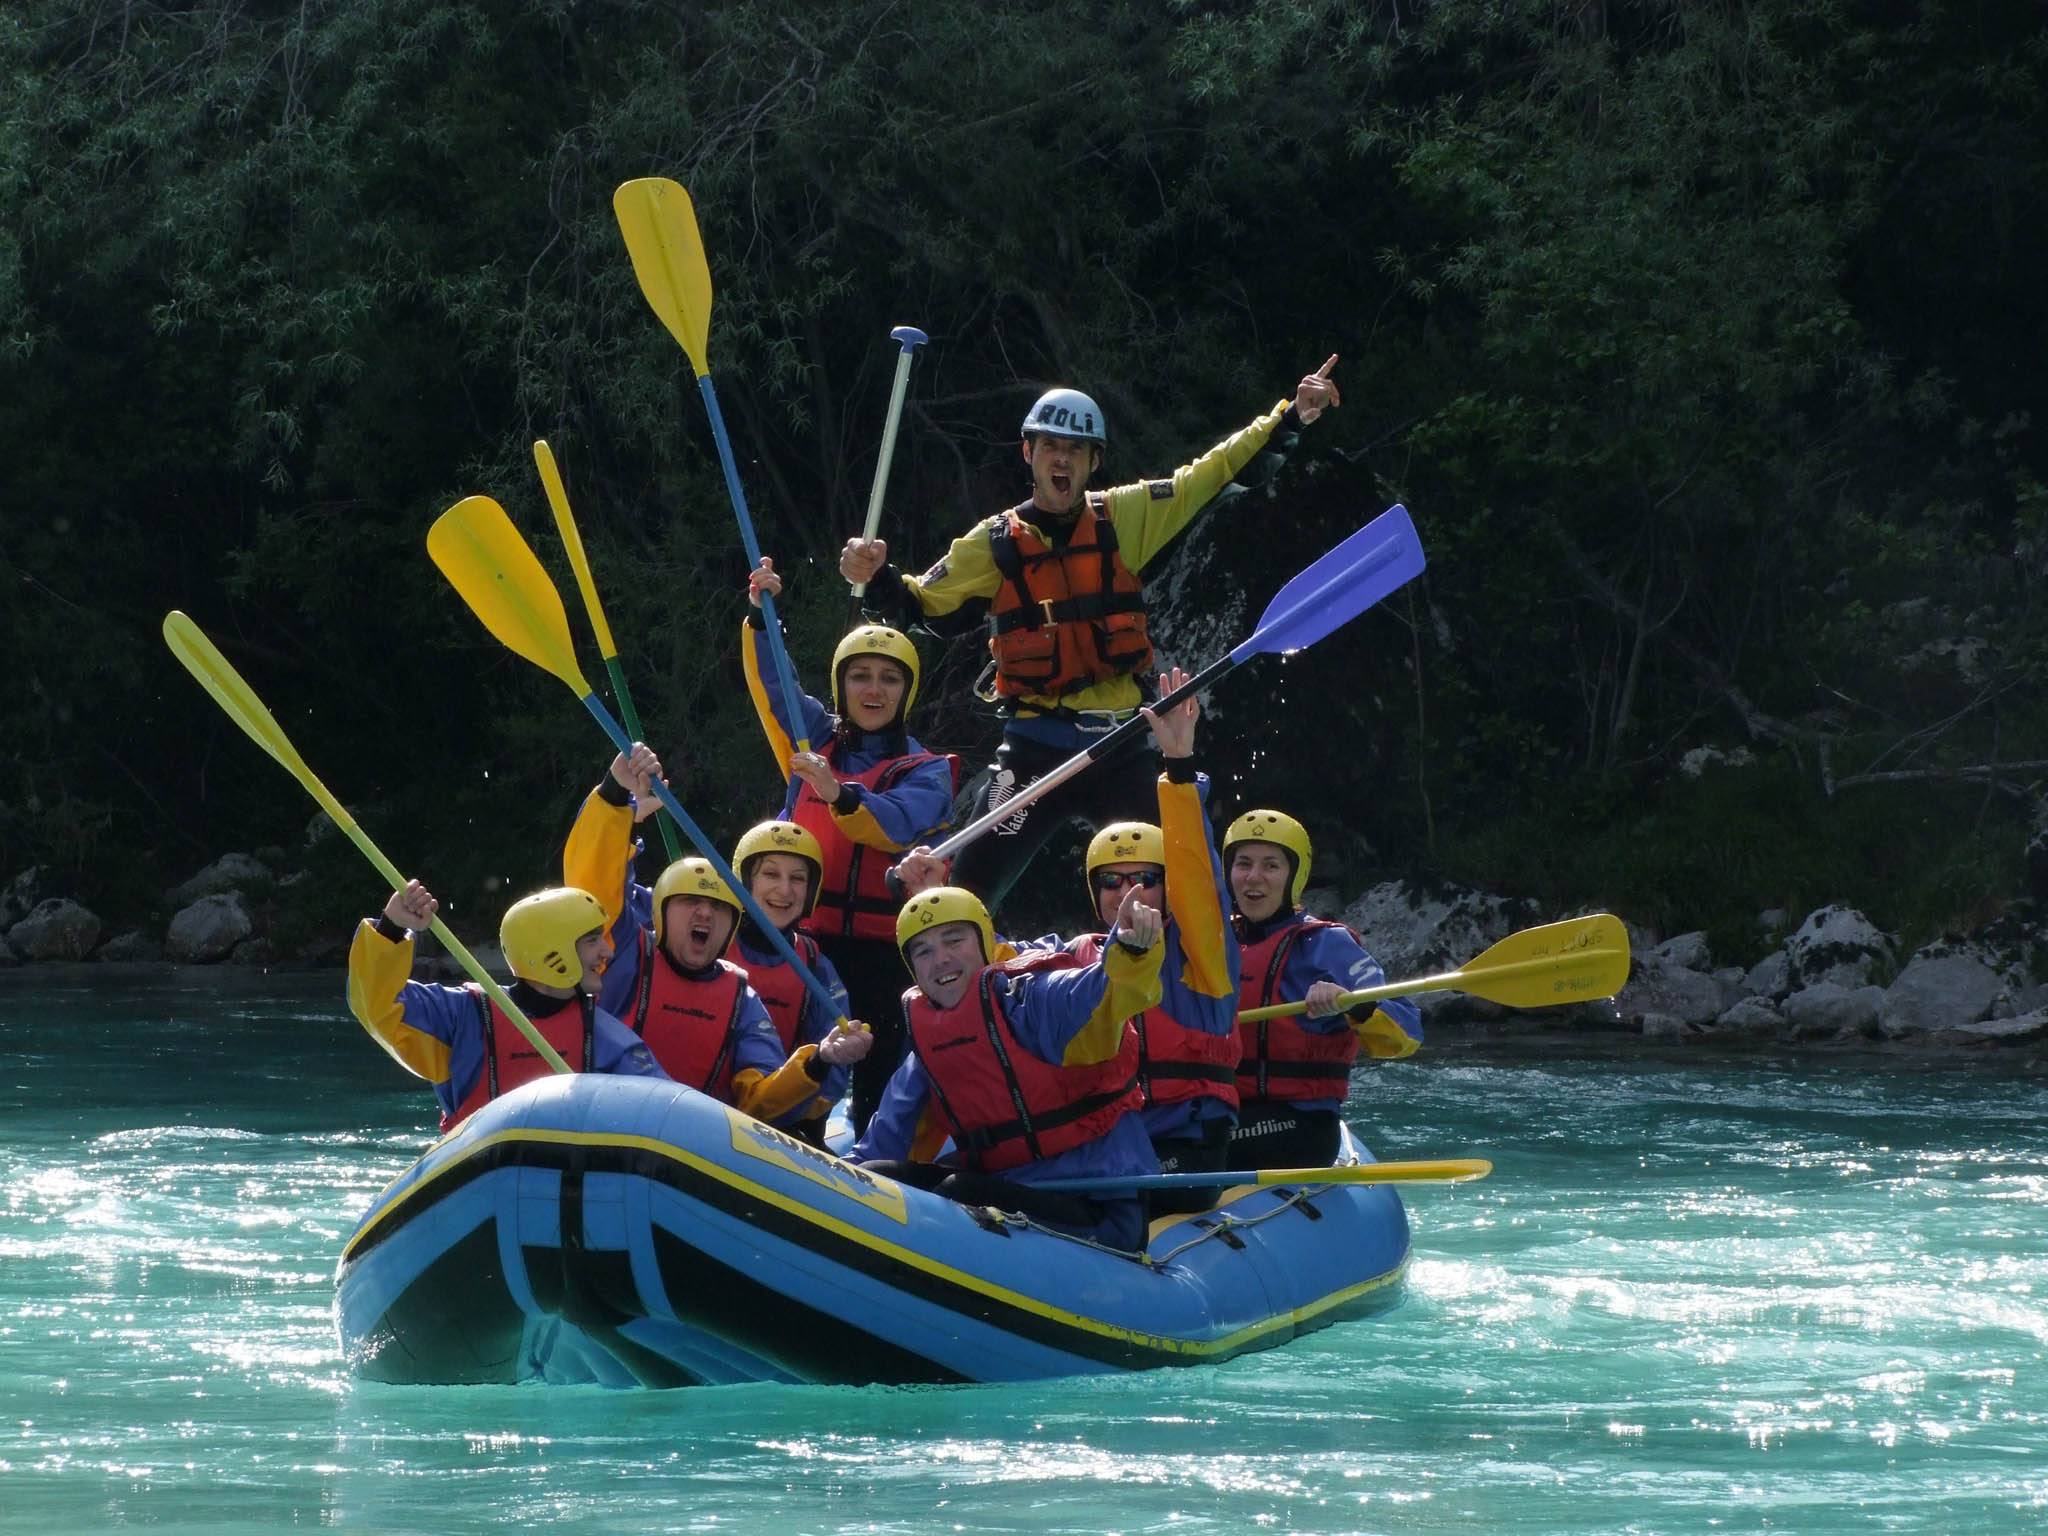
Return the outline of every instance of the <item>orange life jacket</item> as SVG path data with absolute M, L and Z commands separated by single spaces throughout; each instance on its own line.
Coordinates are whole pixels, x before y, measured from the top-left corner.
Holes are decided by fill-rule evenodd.
M 905 995 L 911 1045 L 931 1085 L 933 1105 L 967 1168 L 997 1173 L 1056 1156 L 1106 1134 L 1123 1115 L 1139 1107 L 1136 1037 L 1126 1029 L 1119 1053 L 1102 1062 L 1078 1068 L 1053 1064 L 1032 1053 L 1014 1036 L 1005 1007 L 1015 977 L 1059 964 L 1041 955 L 984 966 L 961 1001 L 946 1011 L 937 1008 L 918 990 Z
M 1242 1100 L 1308 1101 L 1345 1098 L 1351 1068 L 1359 1049 L 1357 1037 L 1348 1026 L 1324 1033 L 1305 1028 L 1297 1015 L 1238 1024 L 1237 1090 Z M 1345 926 L 1311 917 L 1300 917 L 1269 930 L 1257 942 L 1241 947 L 1240 1011 L 1299 1000 L 1281 995 L 1281 984 L 1289 955 L 1302 934 L 1311 930 Z
M 444 1134 L 461 1123 L 485 1103 L 529 1081 L 549 1075 L 551 1069 L 523 1033 L 479 986 L 466 985 L 477 1007 L 482 1033 L 483 1065 L 464 1100 L 452 1111 L 441 1114 L 439 1129 Z M 580 1071 L 591 1070 L 594 1047 L 595 1001 L 585 994 L 565 1000 L 555 1012 L 529 1019 L 549 1045 L 567 1061 L 581 1061 Z
M 1091 495 L 1077 518 L 1071 538 L 1057 547 L 1047 544 L 1024 519 L 1028 503 L 990 523 L 991 552 L 1002 580 L 989 609 L 990 645 L 996 663 L 995 692 L 1004 697 L 1055 696 L 1066 690 L 1150 669 L 1152 655 L 1141 583 L 1122 560 L 1113 523 Z
M 697 979 L 684 974 L 664 950 L 654 944 L 650 930 L 641 929 L 638 984 L 630 1025 L 645 1041 L 656 1061 L 673 1080 L 730 1103 L 735 1029 L 748 982 L 746 972 L 722 959 L 713 962 L 713 975 Z

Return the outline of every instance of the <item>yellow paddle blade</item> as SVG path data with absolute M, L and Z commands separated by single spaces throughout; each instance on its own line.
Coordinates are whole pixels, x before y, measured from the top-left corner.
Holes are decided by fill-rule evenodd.
M 564 681 L 581 699 L 593 693 L 577 662 L 564 608 L 554 584 L 500 505 L 491 498 L 471 495 L 448 510 L 431 526 L 427 540 L 430 556 L 488 630 L 508 648 Z
M 1405 1182 L 1462 1182 L 1483 1179 L 1492 1171 L 1493 1164 L 1483 1157 L 1401 1162 L 1386 1162 L 1336 1167 L 1261 1170 L 1246 1180 L 1263 1186 L 1294 1184 L 1371 1184 Z
M 170 651 L 243 731 L 283 766 L 305 783 L 312 777 L 309 769 L 272 715 L 241 676 L 188 616 L 176 609 L 166 615 L 161 629 Z
M 1520 931 L 1492 946 L 1448 978 L 1448 987 L 1513 1008 L 1552 1006 L 1613 996 L 1628 981 L 1631 946 L 1623 923 L 1611 914 L 1598 914 Z
M 654 311 L 685 351 L 697 376 L 708 375 L 708 329 L 712 303 L 711 280 L 691 198 L 682 185 L 665 178 L 641 178 L 621 184 L 614 194 L 615 213 L 641 289 Z
M 597 593 L 588 561 L 557 465 L 547 442 L 543 439 L 534 441 L 533 454 L 563 542 L 595 633 L 601 655 L 607 662 L 618 654 Z

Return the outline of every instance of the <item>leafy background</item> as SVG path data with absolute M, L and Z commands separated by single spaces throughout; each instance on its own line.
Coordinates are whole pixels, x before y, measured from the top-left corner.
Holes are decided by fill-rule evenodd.
M 1242 669 L 1216 693 L 1205 743 L 1223 815 L 1257 802 L 1300 810 L 1337 885 L 1411 872 L 1618 909 L 1664 930 L 1706 925 L 1739 958 L 1760 907 L 1847 898 L 1915 938 L 1984 921 L 2022 884 L 2020 854 L 2047 776 L 2043 335 L 2048 333 L 2048 22 L 2032 4 L 1676 3 L 806 0 L 708 5 L 679 0 L 21 0 L 0 17 L 0 564 L 13 686 L 0 695 L 0 875 L 33 864 L 115 919 L 163 917 L 163 889 L 228 847 L 299 846 L 311 806 L 171 663 L 155 633 L 165 608 L 191 611 L 382 845 L 449 895 L 459 927 L 490 928 L 506 893 L 549 877 L 568 816 L 610 751 L 560 688 L 487 638 L 423 556 L 425 525 L 464 493 L 497 495 L 569 588 L 528 452 L 545 435 L 560 459 L 648 730 L 697 819 L 729 838 L 770 803 L 774 777 L 738 680 L 743 558 L 687 366 L 638 294 L 609 210 L 619 180 L 665 173 L 692 188 L 717 288 L 710 350 L 762 543 L 788 570 L 796 657 L 815 681 L 845 610 L 834 554 L 865 511 L 899 322 L 926 328 L 884 530 L 913 567 L 1021 488 L 1014 423 L 1041 387 L 1078 382 L 1108 408 L 1116 476 L 1162 474 L 1263 409 L 1333 350 L 1345 399 L 1280 473 L 1208 512 L 1153 578 L 1168 652 L 1197 664 L 1228 646 L 1286 576 L 1393 499 L 1413 507 L 1432 563 L 1424 581 L 1309 653 Z M 978 756 L 994 729 L 969 692 L 979 656 L 930 645 L 924 737 Z M 307 936 L 375 903 L 374 877 L 329 843 L 293 916 Z M 1755 767 L 1686 778 L 1676 760 L 1694 746 L 1749 747 Z M 1070 864 L 1051 858 L 1019 901 L 1063 916 Z

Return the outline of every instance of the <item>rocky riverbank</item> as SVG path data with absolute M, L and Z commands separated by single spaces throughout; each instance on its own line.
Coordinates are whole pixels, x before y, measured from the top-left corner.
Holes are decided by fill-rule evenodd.
M 1700 1050 L 1760 1048 L 1909 1055 L 1984 1053 L 2021 1070 L 2048 1070 L 2048 908 L 2022 897 L 1974 934 L 1944 936 L 1910 951 L 1851 906 L 1830 904 L 1802 916 L 1767 909 L 1757 919 L 1762 958 L 1746 965 L 1721 963 L 1702 932 L 1663 936 L 1629 925 L 1633 956 L 1629 982 L 1613 1000 L 1520 1014 L 1457 992 L 1428 992 L 1419 997 L 1428 1032 L 1438 1042 L 1545 1038 Z M 56 891 L 40 868 L 18 872 L 0 892 L 0 965 L 86 961 L 313 968 L 341 965 L 347 934 L 327 932 L 309 945 L 281 942 L 276 922 L 285 900 L 307 873 L 279 848 L 225 854 L 165 894 L 163 927 L 107 934 L 94 912 Z M 1357 928 L 1393 980 L 1453 971 L 1517 929 L 1575 914 L 1543 913 L 1532 903 L 1475 890 L 1399 880 L 1377 884 L 1350 903 L 1328 888 L 1307 892 L 1309 909 Z M 422 955 L 423 974 L 457 975 L 447 958 Z M 333 831 L 322 816 L 309 828 L 303 853 Z M 474 946 L 487 965 L 497 963 L 494 947 Z

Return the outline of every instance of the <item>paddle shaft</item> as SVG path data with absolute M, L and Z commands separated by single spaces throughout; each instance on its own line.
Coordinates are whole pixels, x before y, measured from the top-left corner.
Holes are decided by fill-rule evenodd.
M 1491 1171 L 1491 1161 L 1475 1158 L 1284 1169 L 1211 1171 L 1127 1176 L 1106 1176 L 1033 1182 L 1029 1188 L 1082 1193 L 1184 1188 L 1363 1185 L 1427 1182 L 1463 1182 L 1485 1178 Z
M 1336 1011 L 1345 1012 L 1363 1003 L 1430 991 L 1471 990 L 1465 985 L 1468 980 L 1490 983 L 1596 964 L 1607 958 L 1608 951 L 1590 949 L 1562 955 L 1553 955 L 1486 967 L 1482 972 L 1467 967 L 1412 980 L 1385 984 L 1342 994 L 1336 1000 Z M 1252 1023 L 1306 1012 L 1307 1004 L 1304 1000 L 1249 1009 L 1236 1015 L 1239 1023 Z
M 396 892 L 405 890 L 407 880 L 303 760 L 272 714 L 214 644 L 186 615 L 175 611 L 165 618 L 165 639 L 174 655 L 244 732 L 291 774 Z M 437 916 L 429 928 L 468 974 L 475 979 L 556 1073 L 572 1071 L 501 987 Z
M 911 366 L 914 348 L 927 339 L 923 332 L 907 327 L 900 327 L 891 333 L 900 346 L 881 443 L 875 479 L 871 491 L 863 533 L 863 542 L 872 542 L 876 536 Z M 848 627 L 857 626 L 860 616 L 860 601 L 868 585 L 864 580 L 852 583 Z
M 708 372 L 698 375 L 697 382 L 706 407 L 724 477 L 739 526 L 750 572 L 759 567 L 762 557 L 744 495 L 712 377 Z M 760 599 L 771 653 L 775 666 L 791 733 L 797 752 L 807 752 L 811 749 L 805 727 L 802 699 L 783 640 L 772 597 L 764 591 Z
M 544 439 L 535 442 L 534 455 L 552 509 L 611 682 L 623 722 L 634 741 L 646 739 L 630 693 L 574 516 L 555 460 Z M 658 818 L 658 827 L 670 862 L 682 856 L 671 822 Z
M 1035 780 L 958 831 L 932 850 L 933 856 L 948 860 L 989 830 L 1047 794 L 1150 726 L 1142 713 L 1116 726 L 1099 740 Z M 1159 715 L 1221 678 L 1239 664 L 1239 654 L 1233 651 L 1160 698 L 1152 707 Z
M 786 936 L 771 921 L 701 827 L 689 815 L 667 786 L 656 778 L 651 785 L 657 797 L 704 858 L 709 862 L 741 903 L 748 916 L 814 999 L 840 1024 L 848 1022 L 842 1005 L 808 968 Z M 582 694 L 582 702 L 622 753 L 631 751 L 632 742 L 593 691 Z

